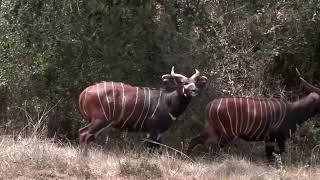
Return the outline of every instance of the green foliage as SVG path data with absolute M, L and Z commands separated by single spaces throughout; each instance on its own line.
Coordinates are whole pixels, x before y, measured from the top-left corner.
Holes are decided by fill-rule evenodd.
M 63 1 L 18 0 L 14 1 L 1 0 L 0 27 L 0 102 L 0 123 L 13 129 L 20 129 L 28 123 L 25 117 L 26 111 L 34 120 L 45 106 L 57 106 L 47 115 L 48 135 L 75 139 L 79 126 L 84 123 L 78 112 L 78 94 L 88 85 L 104 80 L 120 81 L 136 85 L 157 87 L 161 87 L 160 76 L 169 72 L 171 66 L 175 64 L 179 72 L 189 74 L 196 68 L 209 77 L 208 91 L 194 100 L 178 124 L 179 128 L 172 128 L 173 134 L 171 143 L 178 143 L 197 133 L 203 124 L 204 108 L 209 99 L 225 94 L 250 95 L 282 97 L 289 99 L 296 99 L 298 95 L 306 94 L 299 87 L 294 68 L 299 67 L 304 76 L 315 84 L 318 76 L 320 46 L 319 41 L 320 3 L 315 0 L 308 1 L 304 0 L 273 1 L 261 0 L 223 0 L 212 1 L 202 0 L 190 1 L 186 0 L 130 1 L 117 0 Z M 318 131 L 311 133 L 318 137 Z

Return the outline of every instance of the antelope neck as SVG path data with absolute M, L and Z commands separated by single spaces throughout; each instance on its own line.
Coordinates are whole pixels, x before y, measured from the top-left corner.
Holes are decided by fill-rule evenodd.
M 302 99 L 297 101 L 292 104 L 292 109 L 290 113 L 293 118 L 293 119 L 297 120 L 295 122 L 298 124 L 300 124 L 307 120 L 311 117 L 315 115 L 316 113 L 312 100 L 312 98 L 308 96 L 307 96 Z
M 167 93 L 165 97 L 165 101 L 168 106 L 169 113 L 174 117 L 176 118 L 177 117 L 185 110 L 192 98 L 187 96 L 181 95 L 176 91 L 172 91 L 174 92 Z

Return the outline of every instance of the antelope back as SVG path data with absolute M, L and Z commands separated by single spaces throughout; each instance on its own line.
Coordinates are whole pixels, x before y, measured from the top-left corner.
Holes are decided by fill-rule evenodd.
M 98 119 L 102 119 L 112 123 L 112 126 L 119 128 L 133 128 L 136 130 L 143 129 L 146 120 L 154 115 L 156 111 L 159 106 L 162 94 L 162 91 L 158 90 L 152 90 L 146 87 L 144 88 L 136 87 L 121 83 L 111 82 L 102 82 L 91 86 L 84 90 L 79 99 L 80 103 L 80 109 L 86 117 L 90 120 Z
M 271 129 L 275 129 L 279 128 L 285 117 L 287 113 L 287 104 L 281 100 L 273 99 L 268 99 L 248 97 L 239 97 L 235 96 L 233 97 L 226 97 L 213 100 L 208 106 L 207 114 L 208 124 L 213 127 L 216 132 L 217 133 L 225 138 L 232 139 L 236 137 L 240 137 L 244 139 L 251 140 L 256 140 L 262 138 L 267 131 Z

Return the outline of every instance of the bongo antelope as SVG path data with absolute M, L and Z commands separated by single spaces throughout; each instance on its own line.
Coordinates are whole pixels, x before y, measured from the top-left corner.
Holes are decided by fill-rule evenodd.
M 101 82 L 88 87 L 80 94 L 79 101 L 79 109 L 82 115 L 88 120 L 89 124 L 79 130 L 79 142 L 86 152 L 88 143 L 94 140 L 99 131 L 104 128 L 110 126 L 116 129 L 140 132 L 147 132 L 147 139 L 157 142 L 160 142 L 160 137 L 161 133 L 165 132 L 177 118 L 185 110 L 193 96 L 198 95 L 199 90 L 205 86 L 207 79 L 205 76 L 201 76 L 198 70 L 189 78 L 181 74 L 174 73 L 174 67 L 172 67 L 171 73 L 162 76 L 162 81 L 168 81 L 175 84 L 175 91 L 171 92 L 166 92 L 163 90 L 156 90 L 146 87 L 139 87 L 133 86 L 119 82 Z M 158 145 L 147 143 L 148 147 L 157 147 Z
M 309 94 L 301 99 L 294 102 L 289 102 L 278 99 L 269 99 L 253 97 L 247 97 L 233 96 L 218 98 L 209 103 L 206 108 L 206 125 L 203 131 L 197 136 L 193 138 L 189 144 L 187 151 L 189 155 L 194 147 L 199 144 L 203 144 L 212 143 L 216 145 L 223 145 L 237 138 L 240 138 L 249 141 L 265 141 L 265 149 L 267 157 L 271 158 L 274 151 L 274 144 L 277 143 L 281 155 L 285 150 L 285 143 L 291 133 L 295 132 L 297 125 L 301 124 L 313 116 L 320 112 L 320 89 L 313 86 L 303 79 L 298 71 L 299 78 L 303 84 L 308 90 Z

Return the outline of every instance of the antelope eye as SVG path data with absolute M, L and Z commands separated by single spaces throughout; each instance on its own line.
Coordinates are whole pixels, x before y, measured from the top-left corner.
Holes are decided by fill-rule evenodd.
M 190 84 L 187 82 L 182 83 L 185 85 L 186 85 Z

